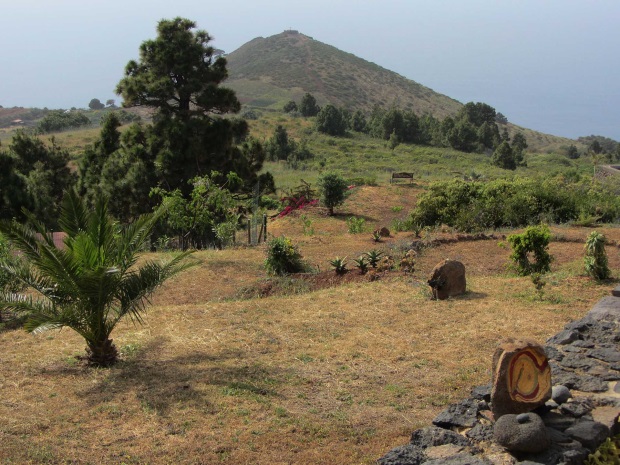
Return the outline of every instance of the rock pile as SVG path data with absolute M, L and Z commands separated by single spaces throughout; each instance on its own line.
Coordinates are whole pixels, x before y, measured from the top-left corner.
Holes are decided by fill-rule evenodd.
M 493 384 L 473 388 L 470 398 L 448 407 L 433 420 L 434 426 L 415 431 L 409 444 L 394 449 L 378 460 L 378 465 L 513 464 L 520 463 L 524 465 L 547 464 L 579 465 L 609 436 L 620 434 L 620 297 L 604 297 L 582 320 L 568 324 L 564 330 L 548 340 L 544 348 L 553 385 L 549 401 L 547 394 L 541 397 L 547 401 L 537 406 L 531 405 L 520 413 L 507 413 L 492 405 Z M 539 378 L 521 379 L 515 385 L 528 396 L 536 390 L 535 385 L 545 389 L 544 361 L 538 359 L 530 364 L 538 369 Z M 516 376 L 527 374 L 529 362 L 513 357 L 520 351 L 514 351 L 506 359 L 514 360 L 517 367 Z M 612 294 L 620 296 L 620 287 Z

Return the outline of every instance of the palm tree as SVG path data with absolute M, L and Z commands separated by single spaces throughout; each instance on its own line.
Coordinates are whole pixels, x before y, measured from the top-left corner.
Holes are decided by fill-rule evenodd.
M 54 328 L 69 327 L 81 335 L 86 341 L 87 362 L 96 366 L 110 366 L 118 360 L 118 351 L 109 336 L 116 325 L 123 317 L 128 316 L 135 322 L 142 322 L 142 315 L 152 293 L 167 279 L 191 265 L 186 259 L 189 252 L 180 254 L 165 263 L 147 262 L 138 266 L 136 261 L 162 211 L 140 217 L 132 224 L 123 227 L 109 217 L 106 199 L 98 200 L 94 209 L 89 209 L 75 192 L 69 192 L 63 201 L 59 223 L 65 235 L 64 248 L 57 248 L 43 224 L 28 213 L 28 224 L 22 225 L 15 222 L 0 222 L 0 230 L 24 256 L 27 266 L 19 267 L 5 265 L 4 268 L 32 290 L 28 296 L 21 294 L 0 294 L 0 310 L 4 309 L 28 313 L 24 328 L 35 333 Z

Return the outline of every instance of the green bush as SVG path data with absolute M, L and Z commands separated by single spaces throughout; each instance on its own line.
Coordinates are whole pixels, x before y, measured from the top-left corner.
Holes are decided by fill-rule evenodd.
M 87 116 L 80 112 L 74 111 L 67 112 L 60 110 L 56 110 L 48 113 L 37 125 L 37 130 L 41 133 L 46 133 L 60 131 L 68 129 L 90 125 L 91 121 Z
M 588 237 L 585 246 L 586 254 L 584 261 L 585 269 L 589 276 L 597 280 L 604 280 L 611 277 L 611 272 L 608 266 L 608 261 L 605 249 L 605 236 L 594 230 Z
M 552 258 L 548 252 L 548 247 L 551 237 L 549 228 L 545 225 L 527 227 L 523 233 L 510 235 L 507 239 L 511 246 L 513 251 L 510 257 L 516 264 L 518 273 L 523 276 L 529 275 L 535 273 L 545 273 L 550 271 L 550 265 Z M 530 261 L 530 255 L 534 260 Z
M 535 224 L 542 221 L 560 224 L 595 215 L 601 222 L 615 222 L 620 216 L 620 199 L 614 191 L 604 185 L 581 182 L 571 182 L 561 178 L 554 178 L 546 180 L 517 178 L 513 180 L 502 179 L 488 182 L 455 180 L 433 183 L 419 198 L 417 208 L 412 212 L 409 223 L 425 226 L 435 226 L 443 223 L 462 231 L 470 232 L 486 229 L 496 229 L 500 227 L 518 227 Z
M 279 275 L 284 275 L 290 273 L 295 273 L 305 271 L 307 267 L 303 261 L 301 255 L 296 246 L 293 245 L 291 239 L 284 236 L 271 239 L 267 245 L 267 257 L 265 261 L 265 268 L 270 274 Z
M 313 226 L 313 222 L 307 215 L 303 214 L 300 216 L 301 222 L 302 220 L 303 234 L 306 235 L 310 236 L 314 235 L 315 231 Z
M 358 234 L 364 232 L 365 220 L 364 218 L 350 217 L 346 219 L 346 223 L 348 228 L 348 232 L 351 234 Z

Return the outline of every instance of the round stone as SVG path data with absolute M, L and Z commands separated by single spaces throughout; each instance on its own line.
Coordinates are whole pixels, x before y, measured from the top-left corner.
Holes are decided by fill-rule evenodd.
M 496 422 L 494 426 L 493 433 L 494 440 L 500 445 L 504 447 L 511 452 L 522 452 L 535 453 L 540 452 L 548 448 L 551 443 L 551 439 L 543 421 L 537 414 L 531 413 L 517 415 L 513 414 L 507 414 L 500 417 Z M 516 418 L 523 415 L 527 417 L 527 421 L 522 423 Z
M 570 391 L 566 386 L 560 385 L 556 385 L 552 387 L 552 394 L 551 396 L 552 400 L 559 404 L 565 403 L 569 399 L 572 397 Z

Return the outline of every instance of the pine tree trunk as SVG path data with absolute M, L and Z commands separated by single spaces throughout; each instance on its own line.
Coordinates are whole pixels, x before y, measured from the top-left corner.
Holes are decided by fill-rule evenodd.
M 93 366 L 106 367 L 113 365 L 118 361 L 118 351 L 115 346 L 112 339 L 106 339 L 104 341 L 100 341 L 89 343 L 86 350 L 88 363 Z

